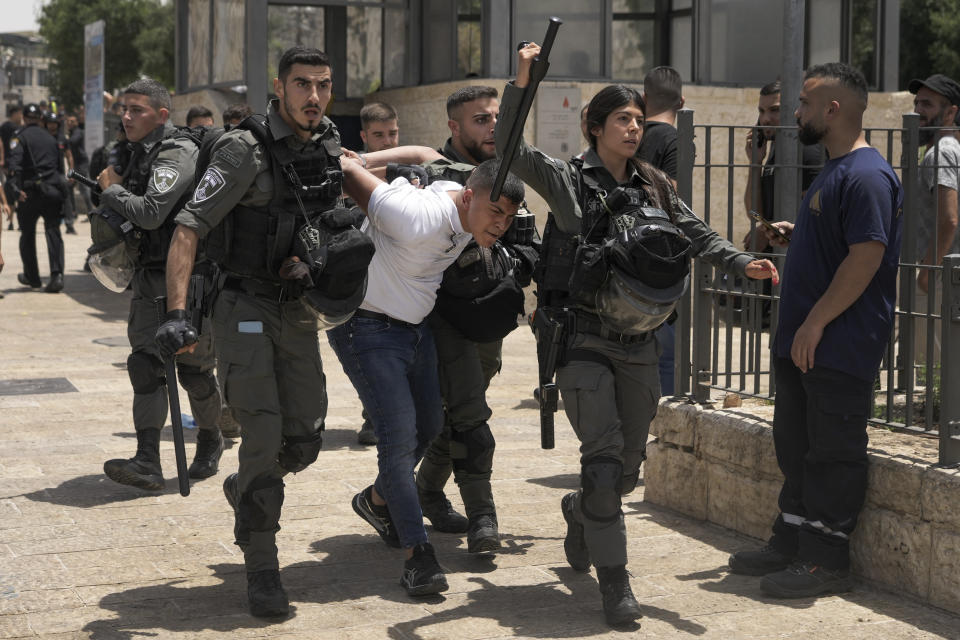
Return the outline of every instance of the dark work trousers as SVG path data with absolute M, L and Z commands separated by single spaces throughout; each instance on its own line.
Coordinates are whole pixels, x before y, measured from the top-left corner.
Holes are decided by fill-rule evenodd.
M 556 378 L 568 419 L 580 441 L 581 464 L 601 457 L 622 462 L 624 475 L 635 479 L 645 455 L 650 423 L 656 414 L 660 395 L 658 365 L 660 353 L 653 333 L 646 334 L 646 338 L 636 343 L 625 345 L 591 334 L 577 332 L 571 338 L 568 348 L 591 351 L 607 359 L 609 366 L 596 361 L 570 359 L 558 369 Z M 584 526 L 584 534 L 592 563 L 597 567 L 612 567 L 627 564 L 626 532 L 622 509 L 611 521 L 600 521 L 588 518 L 582 510 L 583 479 L 581 474 L 581 489 L 574 500 L 574 518 Z
M 775 371 L 777 389 L 773 431 L 778 462 L 785 479 L 779 498 L 780 514 L 774 524 L 771 544 L 780 552 L 831 569 L 849 568 L 849 536 L 854 529 L 865 498 L 867 479 L 867 437 L 866 428 L 873 392 L 873 383 L 833 369 L 816 366 L 803 374 L 789 358 L 776 358 Z
M 36 228 L 38 220 L 42 218 L 44 222 L 44 230 L 49 260 L 50 274 L 63 273 L 64 267 L 64 245 L 59 226 L 61 219 L 61 201 L 45 197 L 38 192 L 30 191 L 26 200 L 18 204 L 17 217 L 21 232 L 19 246 L 25 277 L 33 283 L 40 280 L 36 248 Z
M 433 441 L 425 453 L 417 474 L 417 485 L 421 491 L 442 492 L 452 470 L 461 494 L 467 516 L 496 515 L 491 485 L 491 470 L 478 468 L 467 458 L 471 453 L 456 441 L 451 451 L 451 438 L 454 431 L 463 433 L 487 424 L 492 413 L 484 398 L 490 381 L 500 371 L 502 340 L 486 343 L 477 343 L 470 340 L 435 312 L 427 317 L 435 340 L 439 366 L 439 377 L 445 412 L 444 429 Z

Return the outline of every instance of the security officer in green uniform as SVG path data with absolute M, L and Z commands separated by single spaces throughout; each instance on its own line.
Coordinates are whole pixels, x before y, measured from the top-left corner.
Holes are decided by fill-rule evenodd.
M 322 275 L 317 276 L 322 251 L 304 255 L 302 237 L 313 222 L 334 208 L 341 196 L 340 139 L 337 128 L 323 115 L 332 93 L 331 65 L 325 53 L 297 45 L 282 54 L 273 87 L 278 99 L 271 101 L 266 117 L 252 116 L 223 135 L 213 146 L 211 160 L 191 200 L 175 218 L 178 224 L 169 255 L 167 278 L 169 302 L 168 318 L 156 335 L 164 351 L 178 351 L 189 343 L 192 330 L 184 312 L 188 278 L 197 243 L 204 237 L 208 254 L 221 267 L 221 289 L 212 309 L 216 350 L 223 373 L 225 397 L 243 431 L 239 454 L 239 471 L 225 479 L 224 492 L 235 513 L 234 539 L 245 555 L 250 612 L 257 616 L 284 616 L 290 607 L 280 579 L 276 540 L 284 494 L 283 475 L 305 469 L 317 459 L 321 446 L 327 400 L 317 332 L 346 321 L 362 300 L 367 267 L 372 249 L 351 273 L 329 274 L 337 261 L 331 254 Z M 329 275 L 337 286 L 351 287 L 342 299 L 324 300 L 319 282 Z M 358 239 L 371 243 L 360 231 L 351 228 Z
M 137 437 L 137 452 L 132 459 L 109 459 L 104 465 L 104 473 L 114 481 L 148 490 L 160 490 L 165 486 L 158 451 L 161 430 L 167 418 L 168 406 L 162 362 L 154 338 L 159 323 L 155 298 L 165 294 L 165 261 L 174 226 L 173 215 L 188 198 L 192 187 L 198 147 L 192 139 L 182 136 L 168 120 L 171 103 L 168 90 L 153 79 L 140 79 L 124 89 L 122 122 L 130 149 L 128 161 L 121 167 L 110 165 L 101 171 L 97 179 L 102 190 L 100 215 L 118 215 L 135 226 L 140 239 L 133 260 L 131 305 L 128 324 L 128 337 L 133 351 L 127 359 L 127 369 L 134 392 L 133 419 Z M 188 470 L 191 478 L 205 478 L 216 474 L 224 446 L 217 424 L 220 415 L 221 393 L 215 377 L 212 341 L 208 331 L 192 353 L 184 354 L 177 359 L 178 377 L 188 396 L 192 412 L 198 427 L 196 454 Z M 127 283 L 120 282 L 113 288 L 122 291 Z
M 491 484 L 495 440 L 487 422 L 492 414 L 484 396 L 491 380 L 501 369 L 502 337 L 516 326 L 516 317 L 523 312 L 522 295 L 512 270 L 518 259 L 525 266 L 519 270 L 529 275 L 537 256 L 530 254 L 532 235 L 525 240 L 514 234 L 519 228 L 533 229 L 533 217 L 522 208 L 502 240 L 488 250 L 472 242 L 445 272 L 434 310 L 428 318 L 436 343 L 446 418 L 442 433 L 429 445 L 416 476 L 422 511 L 438 532 L 466 533 L 469 553 L 493 552 L 500 547 L 496 510 Z M 442 179 L 464 184 L 475 166 L 496 156 L 494 133 L 499 106 L 497 89 L 487 86 L 466 86 L 449 95 L 446 105 L 451 136 L 436 153 L 425 147 L 400 147 L 363 156 L 371 170 L 391 162 L 422 163 L 429 180 Z M 459 489 L 468 517 L 457 514 L 444 494 L 444 487 L 452 472 Z M 487 296 L 496 287 L 503 295 Z
M 773 263 L 742 253 L 708 227 L 680 201 L 667 177 L 649 165 L 632 160 L 642 131 L 643 102 L 638 93 L 622 84 L 603 88 L 588 104 L 587 119 L 590 147 L 581 158 L 568 162 L 552 158 L 521 141 L 510 170 L 544 197 L 551 210 L 544 236 L 535 327 L 544 314 L 567 327 L 556 378 L 567 416 L 581 443 L 581 489 L 563 497 L 561 507 L 567 526 L 564 548 L 570 566 L 580 572 L 596 566 L 605 617 L 610 625 L 626 624 L 642 616 L 626 571 L 626 533 L 620 497 L 635 488 L 649 429 L 660 395 L 657 344 L 653 332 L 669 316 L 688 283 L 689 257 L 696 254 L 725 270 L 757 279 L 777 277 Z M 517 81 L 506 86 L 501 107 L 501 124 L 496 133 L 497 148 L 502 154 L 514 120 L 539 46 L 530 43 L 519 51 Z

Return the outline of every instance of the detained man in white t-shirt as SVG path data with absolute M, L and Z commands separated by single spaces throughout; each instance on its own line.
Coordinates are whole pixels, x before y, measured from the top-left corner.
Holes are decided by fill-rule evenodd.
M 491 203 L 490 196 L 498 165 L 496 160 L 485 161 L 474 170 L 465 186 L 443 180 L 420 190 L 400 177 L 389 185 L 365 170 L 357 160 L 342 158 L 345 191 L 368 213 L 365 229 L 377 247 L 368 271 L 368 287 L 363 303 L 352 319 L 328 332 L 329 341 L 360 397 L 378 437 L 378 475 L 373 485 L 353 497 L 353 509 L 374 527 L 388 545 L 404 549 L 406 557 L 400 583 L 410 595 L 427 595 L 444 591 L 449 587 L 427 538 L 413 472 L 428 445 L 441 430 L 443 419 L 436 350 L 426 318 L 433 308 L 444 270 L 458 257 L 470 239 L 487 248 L 505 233 L 525 195 L 522 182 L 509 173 L 499 199 Z

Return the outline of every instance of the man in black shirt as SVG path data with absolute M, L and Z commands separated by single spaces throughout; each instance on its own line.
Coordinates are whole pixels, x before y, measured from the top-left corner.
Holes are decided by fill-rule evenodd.
M 85 148 L 85 130 L 77 115 L 69 115 L 66 120 L 69 148 L 72 154 L 74 170 L 81 174 L 90 176 L 90 163 Z M 80 183 L 75 186 L 79 189 L 88 213 L 93 207 L 88 188 Z M 77 211 L 75 194 L 75 190 L 71 190 L 71 196 L 74 200 L 74 211 Z
M 677 132 L 675 126 L 677 113 L 684 105 L 681 77 L 675 69 L 667 66 L 659 66 L 650 71 L 644 79 L 644 112 L 645 118 L 644 131 L 636 155 L 637 159 L 644 161 L 665 172 L 676 185 L 677 177 Z
M 747 158 L 751 165 L 744 197 L 745 212 L 756 211 L 769 221 L 775 219 L 774 197 L 776 164 L 774 154 L 776 127 L 780 127 L 780 80 L 761 87 L 758 103 L 758 115 L 757 128 L 748 130 L 745 148 Z M 822 144 L 802 145 L 801 154 L 801 198 L 820 171 L 826 159 L 826 152 Z M 758 225 L 752 238 L 749 232 L 744 239 L 744 250 L 769 253 L 770 248 L 763 228 Z
M 10 155 L 10 142 L 16 132 L 23 124 L 22 107 L 18 105 L 10 105 L 7 109 L 7 120 L 0 127 L 0 140 L 2 144 L 0 148 L 0 182 L 4 187 L 7 179 L 7 171 Z M 9 230 L 13 230 L 13 212 L 17 199 L 15 194 L 4 192 L 9 206 L 7 213 Z

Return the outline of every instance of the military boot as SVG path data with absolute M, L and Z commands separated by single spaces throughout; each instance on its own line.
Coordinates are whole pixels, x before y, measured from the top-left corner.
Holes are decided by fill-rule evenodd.
M 249 608 L 252 616 L 263 617 L 273 617 L 286 615 L 289 611 L 289 601 L 280 579 L 279 570 L 272 569 L 251 572 L 247 571 Z
M 597 573 L 602 599 L 602 604 L 606 622 L 612 626 L 623 625 L 642 617 L 640 607 L 633 594 L 629 580 L 629 576 L 624 565 L 610 567 L 597 567 Z
M 197 433 L 197 443 L 195 455 L 188 472 L 190 478 L 199 479 L 207 478 L 216 474 L 218 470 L 218 464 L 224 450 L 224 442 L 219 429 L 200 429 Z
M 562 513 L 567 525 L 567 530 L 564 541 L 565 554 L 569 565 L 578 572 L 585 572 L 590 570 L 590 559 L 583 525 L 576 520 L 574 512 L 574 502 L 578 492 L 572 492 L 565 495 L 561 502 Z
M 467 533 L 468 553 L 486 553 L 493 552 L 501 548 L 501 544 L 499 538 L 497 517 L 494 515 L 481 515 L 470 518 Z
M 450 502 L 446 497 L 443 491 L 429 491 L 418 488 L 418 495 L 423 515 L 430 521 L 436 531 L 447 533 L 466 533 L 468 529 L 468 518 L 455 511 Z
M 136 431 L 138 445 L 136 455 L 130 459 L 111 459 L 104 463 L 104 473 L 112 480 L 119 483 L 153 491 L 163 490 L 165 484 L 160 463 L 159 452 L 160 429 L 145 429 Z

